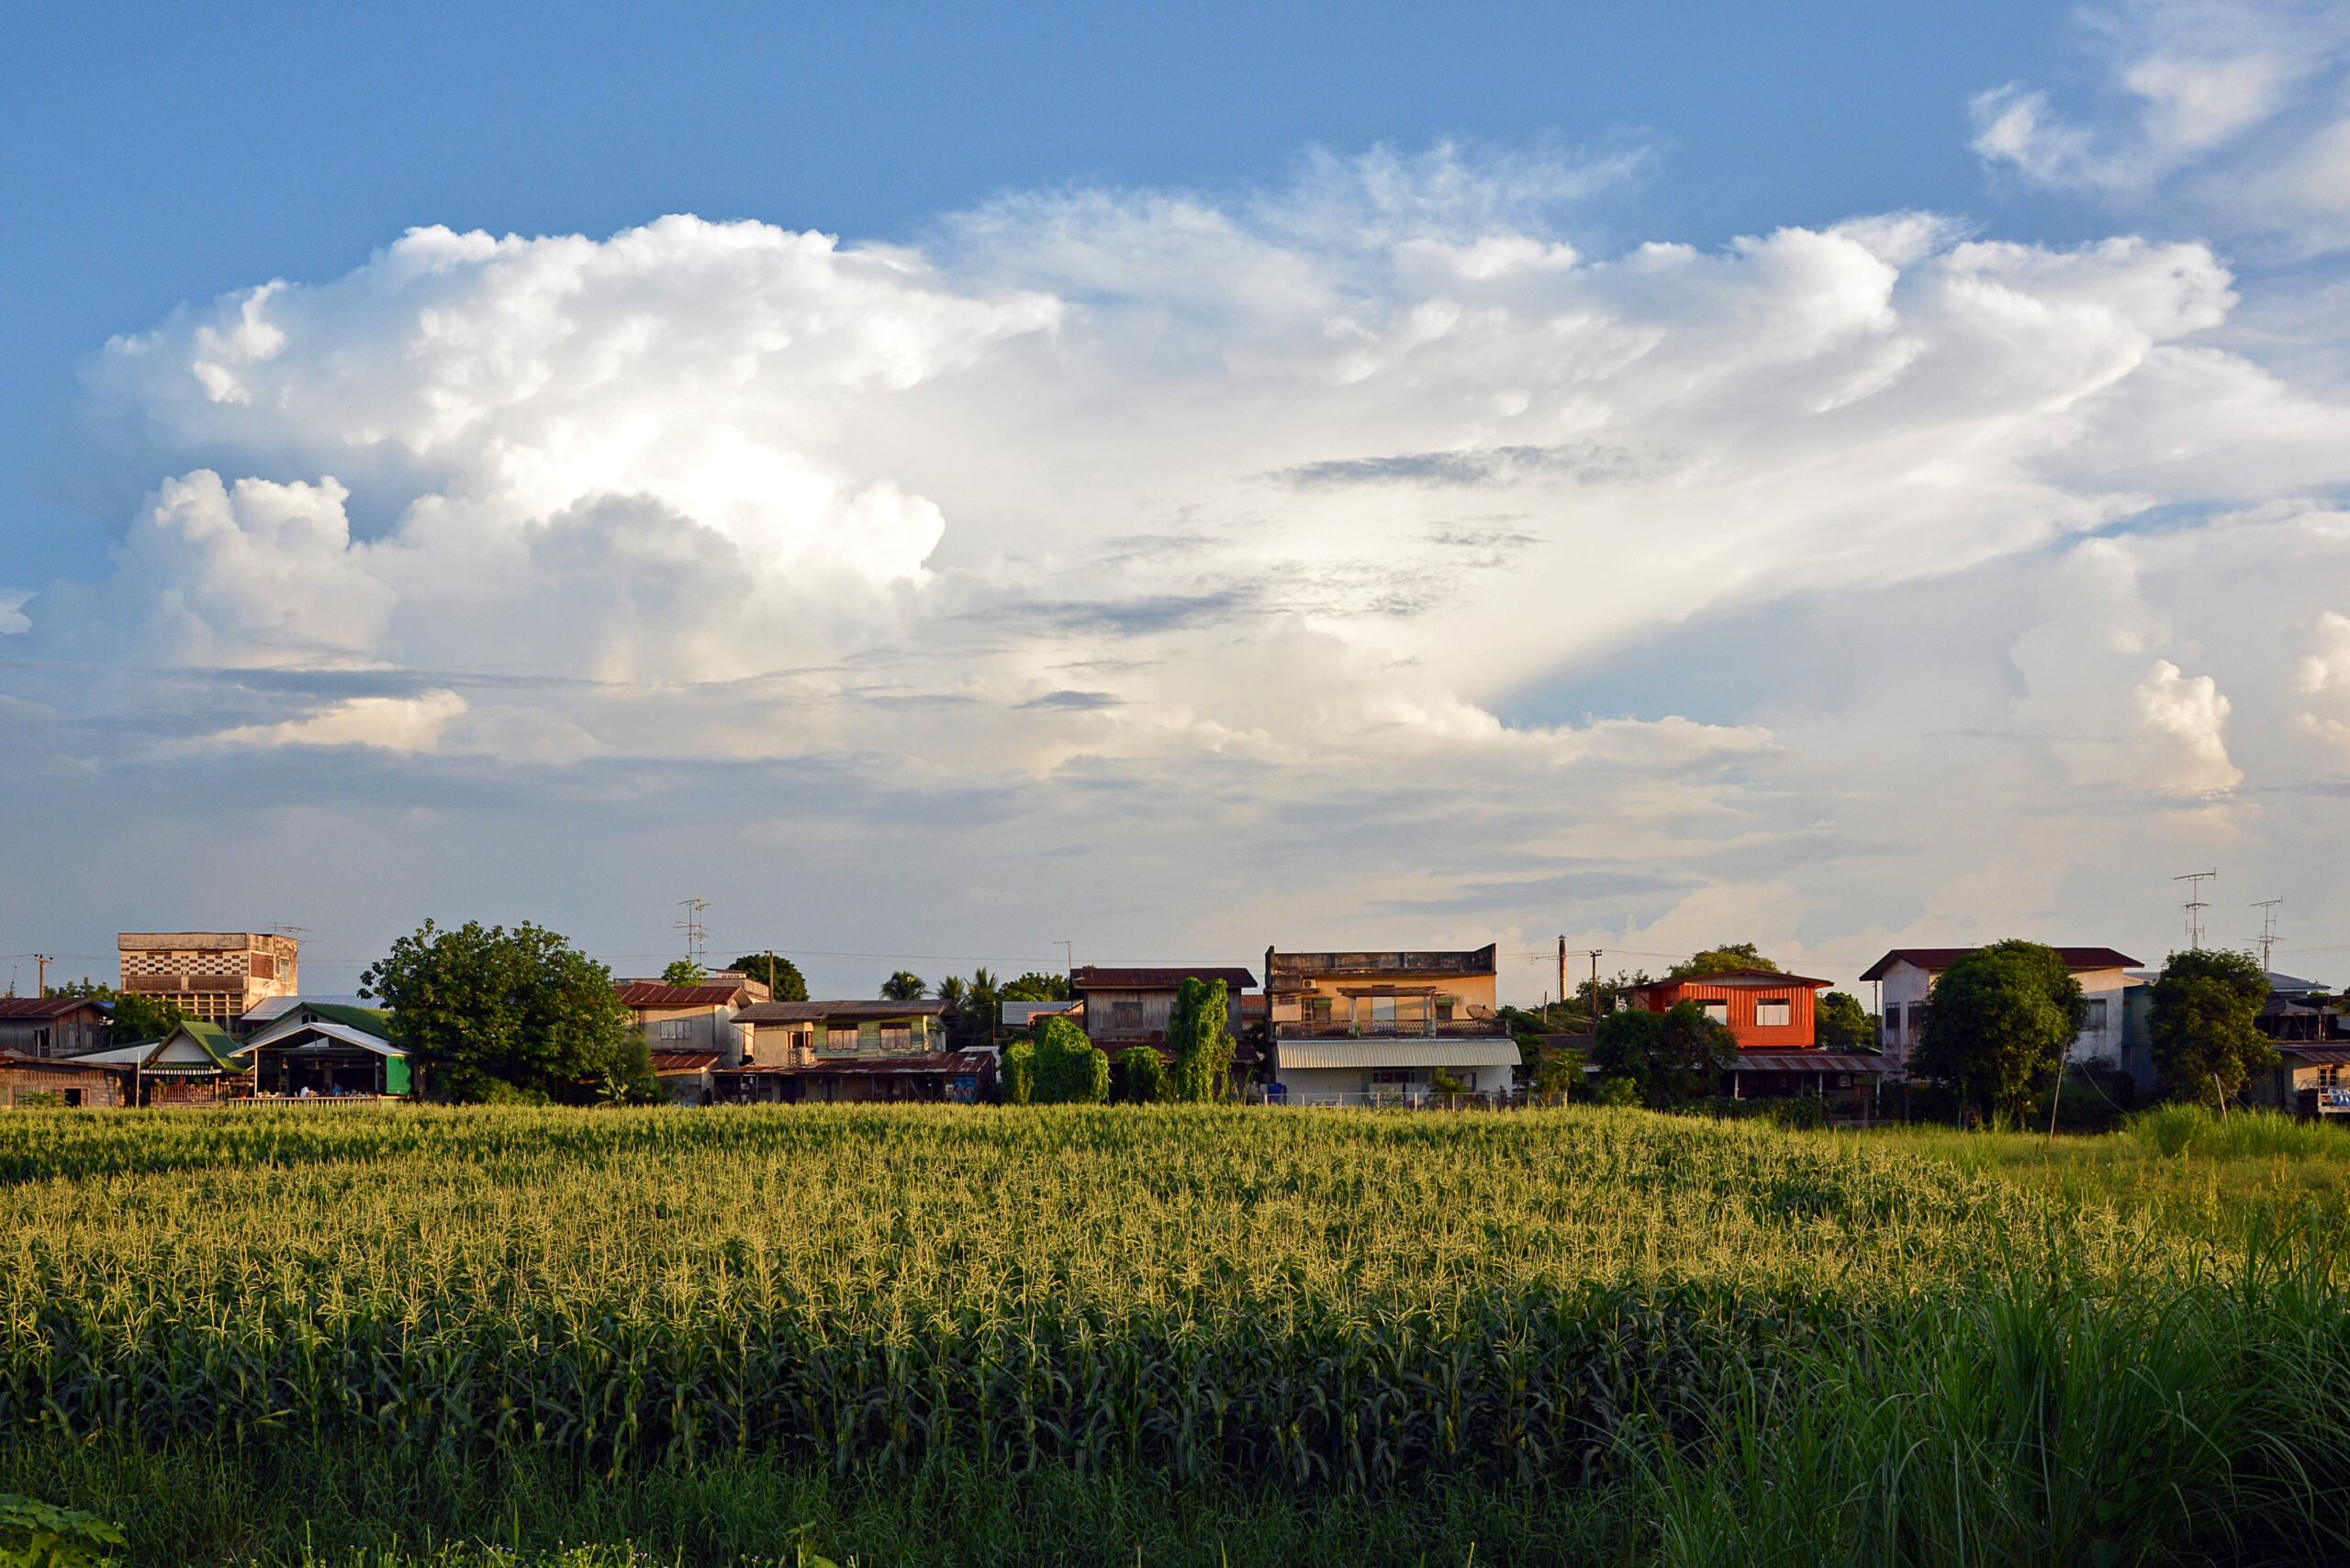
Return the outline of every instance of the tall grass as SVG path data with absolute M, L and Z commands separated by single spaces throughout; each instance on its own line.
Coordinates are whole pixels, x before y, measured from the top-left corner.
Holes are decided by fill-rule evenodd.
M 0 1124 L 0 1468 L 84 1455 L 83 1503 L 145 1464 L 215 1466 L 217 1497 L 258 1473 L 375 1476 L 335 1549 L 423 1551 L 409 1520 L 480 1536 L 507 1510 L 541 1547 L 588 1518 L 703 1562 L 789 1546 L 715 1503 L 647 1517 L 644 1498 L 695 1496 L 696 1476 L 795 1477 L 778 1509 L 822 1501 L 864 1561 L 988 1561 L 996 1551 L 1069 1561 L 1208 1561 L 1177 1523 L 1197 1506 L 1334 1561 L 1386 1562 L 1508 1532 L 1514 1560 L 2118 1562 L 2238 1549 L 2311 1555 L 2339 1544 L 2350 1308 L 2322 1230 L 2220 1232 L 1919 1158 L 1897 1143 L 1605 1111 L 1419 1118 L 1184 1108 L 939 1109 L 538 1110 L 13 1114 Z M 1326 1506 L 1387 1522 L 1314 1546 L 1267 1520 Z M 906 1532 L 888 1522 L 911 1496 L 995 1532 Z M 473 1485 L 402 1493 L 436 1474 Z M 1105 1515 L 1069 1497 L 1127 1497 Z

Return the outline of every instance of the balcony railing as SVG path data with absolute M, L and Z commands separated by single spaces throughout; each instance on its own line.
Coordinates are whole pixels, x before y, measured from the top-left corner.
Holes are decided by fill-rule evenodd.
M 1373 1038 L 1494 1038 L 1506 1033 L 1494 1019 L 1457 1018 L 1449 1020 L 1387 1020 L 1367 1021 L 1359 1024 L 1343 1021 L 1279 1022 L 1274 1026 L 1275 1039 L 1287 1040 Z

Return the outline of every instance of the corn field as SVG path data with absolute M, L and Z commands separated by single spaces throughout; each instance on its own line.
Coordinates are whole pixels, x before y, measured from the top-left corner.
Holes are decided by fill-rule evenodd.
M 7 1234 L 0 1255 L 0 1431 L 262 1443 L 285 1438 L 362 1439 L 401 1456 L 530 1448 L 610 1469 L 755 1450 L 813 1458 L 842 1474 L 902 1472 L 937 1456 L 978 1457 L 1014 1476 L 1043 1463 L 1151 1469 L 1179 1480 L 1236 1473 L 1365 1489 L 1438 1471 L 1506 1479 L 1583 1473 L 1635 1414 L 1697 1409 L 1732 1382 L 1887 1313 L 1919 1309 L 1999 1260 L 2052 1260 L 2084 1280 L 2208 1267 L 2194 1242 L 2107 1215 L 2051 1212 L 1998 1181 L 1934 1170 L 1845 1139 L 1595 1112 L 1460 1118 L 1275 1114 L 1231 1109 L 792 1108 L 588 1113 L 519 1109 L 197 1112 L 120 1118 L 31 1112 L 0 1124 Z

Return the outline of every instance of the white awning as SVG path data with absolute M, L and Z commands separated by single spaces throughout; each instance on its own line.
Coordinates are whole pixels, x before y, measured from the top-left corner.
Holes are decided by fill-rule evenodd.
M 1394 1070 L 1415 1068 L 1494 1067 L 1518 1065 L 1523 1058 L 1516 1041 L 1505 1038 L 1482 1039 L 1399 1038 L 1371 1041 L 1345 1040 L 1278 1041 L 1277 1049 L 1281 1070 L 1342 1069 Z
M 407 1055 L 387 1041 L 365 1031 L 337 1023 L 319 1021 L 266 1032 L 243 1043 L 236 1049 L 236 1055 L 244 1058 L 265 1047 L 281 1051 L 328 1050 L 355 1047 L 388 1058 L 402 1058 Z M 315 1036 L 320 1038 L 305 1040 L 304 1036 Z

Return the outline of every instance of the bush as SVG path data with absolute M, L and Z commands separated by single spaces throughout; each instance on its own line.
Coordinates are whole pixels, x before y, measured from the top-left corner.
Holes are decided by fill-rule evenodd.
M 1164 1102 L 1173 1098 L 1165 1062 L 1156 1048 L 1146 1045 L 1134 1047 L 1121 1054 L 1114 1065 L 1113 1098 L 1124 1103 L 1147 1103 Z
M 1058 1016 L 1040 1019 L 1035 1029 L 1034 1099 L 1040 1103 L 1100 1103 L 1109 1099 L 1110 1068 L 1107 1057 L 1073 1022 Z
M 120 1528 L 87 1512 L 55 1506 L 22 1495 L 0 1494 L 0 1563 L 9 1568 L 98 1568 L 114 1561 L 105 1548 L 128 1544 Z

